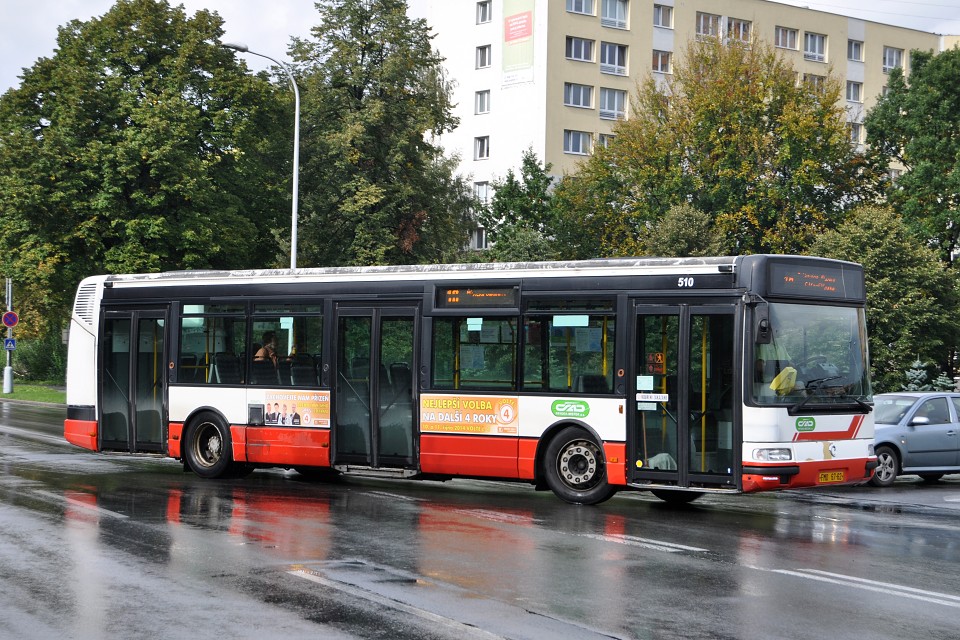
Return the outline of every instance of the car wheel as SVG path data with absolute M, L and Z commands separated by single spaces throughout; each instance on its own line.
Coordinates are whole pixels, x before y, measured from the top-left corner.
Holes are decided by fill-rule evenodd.
M 875 473 L 870 482 L 873 486 L 882 487 L 887 487 L 893 484 L 899 472 L 899 461 L 896 453 L 890 446 L 881 446 L 876 449 L 876 453 L 878 464 Z
M 231 444 L 229 428 L 219 415 L 212 412 L 202 412 L 192 422 L 186 434 L 184 456 L 189 467 L 197 475 L 204 478 L 217 478 L 227 475 L 231 465 Z

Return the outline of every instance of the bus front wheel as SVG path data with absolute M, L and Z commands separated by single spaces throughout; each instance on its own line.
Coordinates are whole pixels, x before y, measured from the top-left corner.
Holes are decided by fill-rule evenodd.
M 615 492 L 615 488 L 608 484 L 605 463 L 602 450 L 584 430 L 574 427 L 566 427 L 550 440 L 545 453 L 545 473 L 547 485 L 561 499 L 569 503 L 591 505 L 600 503 L 610 498 Z
M 219 416 L 211 412 L 205 412 L 200 414 L 195 418 L 187 432 L 185 454 L 188 466 L 199 476 L 205 478 L 217 478 L 225 475 L 230 467 L 231 442 L 229 428 Z

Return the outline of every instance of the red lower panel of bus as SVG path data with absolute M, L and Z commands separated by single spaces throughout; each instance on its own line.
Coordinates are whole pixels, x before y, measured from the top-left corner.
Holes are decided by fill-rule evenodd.
M 422 434 L 420 440 L 420 464 L 422 473 L 450 475 L 510 478 L 519 478 L 518 459 L 519 448 L 518 439 L 509 437 L 496 437 Z
M 94 451 L 98 450 L 97 442 L 98 438 L 98 422 L 92 421 L 66 419 L 64 423 L 64 436 L 67 441 L 77 446 Z
M 770 469 L 770 474 L 743 474 L 743 492 L 748 492 L 770 490 L 864 483 L 871 477 L 872 471 L 868 469 L 868 463 L 873 462 L 872 458 L 817 461 L 806 461 L 799 464 L 799 473 L 788 476 L 777 475 L 777 467 L 781 468 L 785 465 L 763 465 L 751 461 L 750 466 L 755 468 L 762 466 Z
M 616 485 L 626 485 L 626 443 L 612 443 L 608 442 L 604 444 L 604 453 L 606 461 L 607 480 L 609 484 Z
M 232 427 L 231 432 L 233 439 L 234 459 L 255 463 L 288 465 L 295 466 L 330 466 L 330 433 L 328 429 L 267 427 Z M 245 438 L 245 455 L 241 457 L 240 445 Z

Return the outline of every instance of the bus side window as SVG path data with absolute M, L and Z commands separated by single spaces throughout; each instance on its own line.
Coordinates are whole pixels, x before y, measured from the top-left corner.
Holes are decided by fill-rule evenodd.
M 432 388 L 457 390 L 461 389 L 503 391 L 516 391 L 518 387 L 515 373 L 517 360 L 517 319 L 510 317 L 458 317 L 436 319 L 433 324 L 433 347 Z
M 524 389 L 529 391 L 540 390 L 558 393 L 609 394 L 613 388 L 614 350 L 615 342 L 615 316 L 604 314 L 568 314 L 536 315 L 527 316 L 524 321 Z

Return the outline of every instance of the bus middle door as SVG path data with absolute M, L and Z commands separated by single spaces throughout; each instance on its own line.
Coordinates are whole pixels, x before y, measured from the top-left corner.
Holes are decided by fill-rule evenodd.
M 415 442 L 415 347 L 417 308 L 384 305 L 376 306 L 351 306 L 339 305 L 337 310 L 336 371 L 333 425 L 335 454 L 333 464 L 341 468 L 349 465 L 374 468 L 416 469 Z

